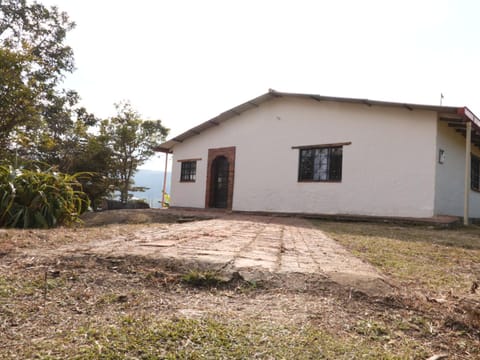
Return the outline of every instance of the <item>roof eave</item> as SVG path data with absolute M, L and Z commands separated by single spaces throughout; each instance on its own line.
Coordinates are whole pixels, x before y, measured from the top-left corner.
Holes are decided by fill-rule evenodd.
M 233 117 L 238 116 L 247 111 L 258 107 L 263 103 L 272 99 L 278 97 L 272 90 L 264 94 L 219 114 L 215 117 L 208 120 L 190 129 L 163 143 L 155 149 L 155 151 L 162 152 L 172 152 L 172 148 L 178 143 L 180 143 L 189 138 L 195 135 L 197 135 L 210 128 L 218 126 L 223 122 Z
M 466 107 L 456 107 L 436 105 L 429 105 L 392 102 L 364 99 L 325 96 L 314 94 L 281 92 L 271 89 L 268 92 L 228 110 L 190 129 L 163 143 L 154 150 L 160 152 L 172 153 L 175 145 L 182 142 L 191 137 L 197 135 L 234 117 L 238 116 L 247 111 L 256 108 L 266 102 L 276 98 L 287 97 L 308 99 L 312 99 L 321 102 L 338 102 L 360 104 L 371 106 L 400 107 L 411 111 L 416 110 L 434 111 L 438 113 L 460 115 L 471 121 L 480 129 L 480 120 Z

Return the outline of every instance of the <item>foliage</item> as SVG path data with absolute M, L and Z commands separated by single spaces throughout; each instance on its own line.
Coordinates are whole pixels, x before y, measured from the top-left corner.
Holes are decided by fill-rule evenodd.
M 109 185 L 104 172 L 92 173 L 104 169 L 105 159 L 109 158 L 108 152 L 89 131 L 99 121 L 83 107 L 76 107 L 80 96 L 74 91 L 61 89 L 60 85 L 65 73 L 71 72 L 74 67 L 72 49 L 65 44 L 66 33 L 74 27 L 67 14 L 54 7 L 47 7 L 41 4 L 20 0 L 5 0 L 0 2 L 0 155 L 5 163 L 26 163 L 36 161 L 54 166 L 64 173 L 91 172 L 93 176 L 78 178 L 90 199 L 95 203 L 108 192 Z
M 95 209 L 100 205 L 101 199 L 117 190 L 121 190 L 123 203 L 128 197 L 128 191 L 132 185 L 132 178 L 138 166 L 153 154 L 153 149 L 166 135 L 168 130 L 161 125 L 160 121 L 141 121 L 139 115 L 127 103 L 119 104 L 117 117 L 103 121 L 98 134 L 99 119 L 78 104 L 80 97 L 75 91 L 61 88 L 64 75 L 74 70 L 73 50 L 65 43 L 67 33 L 75 26 L 66 13 L 54 6 L 48 7 L 36 2 L 25 0 L 0 0 L 0 164 L 23 164 L 33 162 L 45 163 L 63 173 L 70 174 L 89 172 L 91 176 L 77 178 Z
M 217 273 L 208 270 L 206 271 L 192 270 L 182 276 L 182 281 L 187 284 L 197 287 L 207 287 L 220 285 L 225 283 L 226 281 L 220 278 Z
M 69 20 L 68 15 L 64 12 L 60 12 L 57 7 L 47 7 L 39 3 L 31 3 L 24 0 L 3 0 L 0 4 L 0 38 L 2 46 L 32 57 L 31 61 L 34 65 L 30 74 L 44 85 L 55 85 L 60 79 L 64 71 L 71 72 L 74 66 L 72 49 L 64 44 L 67 32 L 74 28 L 75 24 Z
M 63 94 L 56 97 L 54 101 L 43 113 L 44 125 L 40 134 L 32 135 L 29 138 L 35 143 L 33 150 L 31 145 L 28 153 L 20 154 L 24 157 L 47 163 L 58 167 L 61 171 L 71 173 L 74 168 L 78 158 L 82 156 L 88 149 L 90 139 L 95 138 L 91 131 L 98 121 L 93 114 L 88 113 L 85 108 L 75 108 L 75 105 L 79 98 L 75 92 L 68 91 Z
M 109 119 L 103 120 L 100 125 L 100 131 L 101 137 L 105 140 L 112 152 L 112 157 L 109 169 L 111 178 L 115 179 L 116 187 L 120 192 L 120 200 L 125 204 L 128 200 L 128 194 L 133 184 L 133 177 L 138 167 L 154 154 L 154 148 L 158 146 L 165 138 L 168 133 L 168 129 L 163 126 L 160 120 L 142 120 L 140 114 L 132 108 L 131 104 L 127 102 L 123 102 L 115 105 L 117 110 L 117 115 Z
M 0 147 L 5 150 L 9 145 L 8 140 L 11 133 L 17 125 L 25 125 L 30 123 L 36 118 L 33 116 L 35 103 L 35 92 L 28 85 L 24 83 L 22 75 L 28 65 L 25 57 L 6 49 L 0 47 Z
M 111 194 L 114 190 L 114 183 L 110 178 L 110 174 L 109 170 L 112 157 L 112 151 L 101 136 L 86 134 L 82 141 L 76 142 L 72 141 L 70 156 L 66 155 L 65 157 L 70 159 L 67 166 L 62 167 L 60 165 L 59 168 L 68 173 L 88 172 L 92 175 L 87 178 L 81 177 L 78 179 L 82 186 L 83 190 L 89 198 L 93 209 L 97 209 L 101 204 L 103 199 Z M 65 160 L 62 165 L 67 165 Z
M 29 148 L 36 144 L 38 134 L 44 132 L 37 130 L 47 128 L 56 124 L 63 124 L 65 119 L 54 115 L 60 104 L 64 105 L 68 102 L 69 107 L 78 100 L 78 95 L 72 91 L 59 90 L 58 86 L 63 79 L 64 73 L 73 71 L 74 66 L 72 49 L 64 43 L 67 32 L 74 27 L 74 23 L 70 21 L 66 13 L 60 11 L 55 7 L 47 7 L 36 2 L 32 3 L 22 0 L 2 0 L 0 4 L 0 137 L 0 151 L 4 157 L 11 156 L 13 151 L 24 150 L 28 154 Z
M 87 197 L 81 190 L 81 186 L 77 179 L 83 174 L 69 175 L 55 172 L 51 169 L 46 171 L 23 169 L 15 169 L 10 166 L 0 166 L 0 227 L 30 228 L 50 228 L 59 225 L 68 225 L 79 220 L 79 215 L 87 209 L 89 204 Z

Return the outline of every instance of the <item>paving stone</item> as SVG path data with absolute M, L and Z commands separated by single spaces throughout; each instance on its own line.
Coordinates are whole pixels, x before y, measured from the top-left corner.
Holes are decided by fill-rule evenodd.
M 207 264 L 214 264 L 216 268 L 229 267 L 230 271 L 253 271 L 288 274 L 288 273 L 321 274 L 347 285 L 358 286 L 359 283 L 384 279 L 373 267 L 357 258 L 306 220 L 298 218 L 234 215 L 225 215 L 209 220 L 168 225 L 160 230 L 152 226 L 139 230 L 127 239 L 121 237 L 108 240 L 100 240 L 90 244 L 78 246 L 70 251 L 88 253 L 102 254 L 111 256 L 134 255 L 153 258 L 203 262 Z

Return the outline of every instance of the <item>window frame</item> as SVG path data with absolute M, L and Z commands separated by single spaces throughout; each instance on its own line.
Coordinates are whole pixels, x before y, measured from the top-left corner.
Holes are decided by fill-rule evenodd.
M 480 192 L 480 157 L 477 156 L 473 154 L 471 154 L 471 158 L 470 179 L 470 186 L 471 190 L 476 192 Z
M 298 172 L 297 181 L 303 183 L 313 182 L 332 183 L 341 183 L 343 174 L 343 146 L 351 144 L 352 143 L 340 143 L 338 144 L 331 144 L 319 145 L 305 146 L 291 147 L 294 148 L 299 149 Z M 316 150 L 324 150 L 327 149 L 327 168 L 326 179 L 315 179 L 315 162 L 317 157 Z M 305 177 L 305 172 L 304 168 L 305 160 L 305 151 L 312 151 L 313 155 L 310 156 L 312 165 L 311 173 L 312 173 L 311 177 Z M 338 154 L 333 154 L 333 151 L 337 150 L 340 149 L 340 159 L 338 162 Z M 336 155 L 337 159 L 337 162 L 332 161 Z M 336 169 L 335 169 L 331 166 L 336 166 Z M 335 172 L 337 176 L 334 176 Z
M 191 183 L 196 182 L 197 164 L 197 160 L 178 160 L 181 164 L 180 171 L 180 182 L 185 183 Z

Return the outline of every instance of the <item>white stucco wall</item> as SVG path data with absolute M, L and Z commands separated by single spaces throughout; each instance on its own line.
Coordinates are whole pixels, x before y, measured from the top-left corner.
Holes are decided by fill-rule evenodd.
M 465 162 L 465 137 L 451 129 L 446 122 L 438 121 L 437 148 L 436 181 L 435 214 L 440 215 L 446 215 L 463 216 L 464 206 L 464 184 Z M 480 218 L 480 193 L 470 190 L 470 216 Z M 445 160 L 443 164 L 439 164 L 438 159 L 439 149 L 445 150 Z M 472 145 L 472 151 L 475 155 L 480 156 L 480 150 L 476 147 Z
M 290 98 L 281 98 L 264 103 L 260 107 L 246 112 L 175 146 L 172 179 L 172 205 L 203 208 L 205 204 L 206 174 L 209 148 L 236 146 L 236 156 L 233 210 L 293 212 L 334 214 L 361 214 L 365 215 L 426 217 L 433 216 L 436 149 L 436 114 L 432 112 L 399 108 L 371 106 Z M 299 150 L 290 148 L 296 146 L 349 142 L 353 144 L 343 147 L 343 174 L 341 183 L 324 183 L 320 182 L 302 183 L 297 181 L 298 173 Z M 197 163 L 197 181 L 193 183 L 180 183 L 180 159 L 201 158 Z

